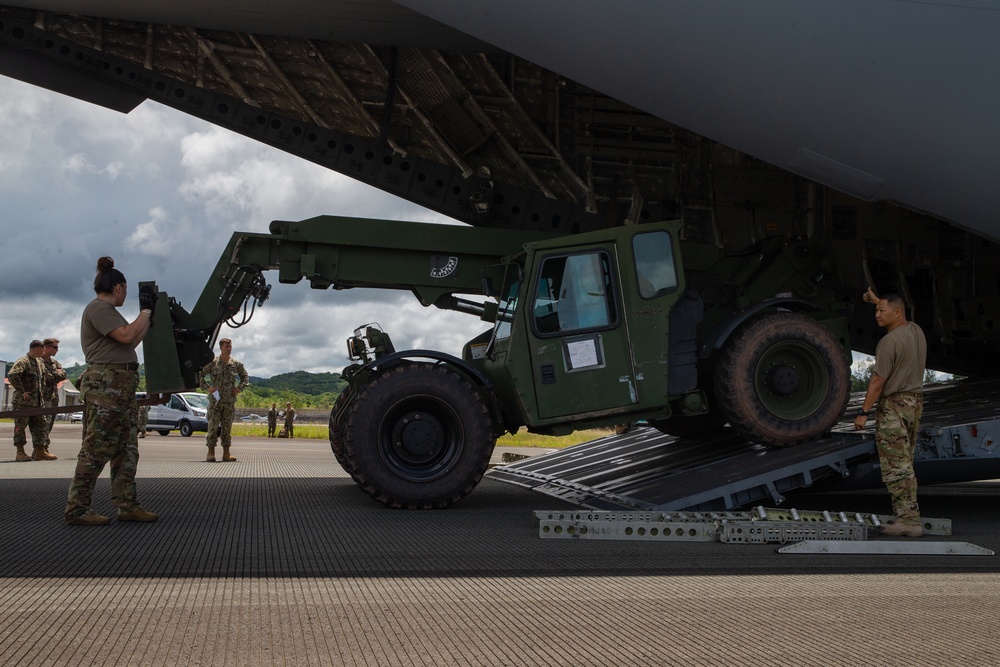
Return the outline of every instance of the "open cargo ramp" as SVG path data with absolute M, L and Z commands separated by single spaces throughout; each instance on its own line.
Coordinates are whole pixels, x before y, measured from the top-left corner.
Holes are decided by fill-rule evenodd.
M 623 435 L 612 436 L 493 469 L 489 474 L 490 478 L 519 485 L 578 505 L 601 510 L 623 509 L 660 510 L 729 510 L 763 500 L 781 505 L 787 491 L 810 486 L 818 479 L 834 474 L 849 474 L 850 466 L 870 459 L 875 451 L 871 435 L 867 439 L 831 437 L 794 448 L 768 448 L 731 433 L 708 438 L 679 438 L 663 434 L 652 428 L 639 427 Z
M 820 479 L 843 488 L 877 487 L 881 482 L 872 427 L 861 433 L 853 431 L 853 417 L 847 415 L 829 437 L 786 449 L 757 444 L 727 429 L 709 438 L 681 438 L 665 435 L 652 428 L 638 427 L 623 435 L 615 435 L 493 469 L 488 474 L 493 479 L 514 484 L 575 504 L 597 510 L 717 511 L 734 509 L 760 502 L 782 504 L 786 492 L 811 486 Z M 920 484 L 970 481 L 1000 477 L 1000 380 L 963 380 L 927 386 L 915 465 Z M 848 415 L 861 403 L 861 394 L 852 399 Z

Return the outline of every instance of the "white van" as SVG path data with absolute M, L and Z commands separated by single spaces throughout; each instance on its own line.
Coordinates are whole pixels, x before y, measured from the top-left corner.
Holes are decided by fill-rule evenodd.
M 146 430 L 158 432 L 161 436 L 166 436 L 173 430 L 179 430 L 182 436 L 189 437 L 194 431 L 206 432 L 208 427 L 207 415 L 208 405 L 208 395 L 192 392 L 172 394 L 167 404 L 150 406 Z

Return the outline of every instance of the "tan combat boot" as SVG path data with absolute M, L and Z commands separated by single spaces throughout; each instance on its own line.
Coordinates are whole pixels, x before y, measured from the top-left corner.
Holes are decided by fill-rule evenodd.
M 124 511 L 119 508 L 117 519 L 120 522 L 127 522 L 131 521 L 140 522 L 151 522 L 157 520 L 158 516 L 157 514 L 148 511 L 140 507 L 138 507 L 131 510 Z
M 236 457 L 230 454 L 230 447 L 224 446 L 223 451 L 222 461 L 237 461 Z
M 110 522 L 110 518 L 88 510 L 84 515 L 66 519 L 66 525 L 84 525 L 88 526 L 105 525 Z
M 58 457 L 49 453 L 42 447 L 35 447 L 31 459 L 35 461 L 44 461 L 57 460 Z
M 25 451 L 23 446 L 21 446 L 16 448 L 16 453 L 15 462 L 22 462 L 31 461 L 32 459 Z
M 923 529 L 922 524 L 904 524 L 899 522 L 882 524 L 880 531 L 882 535 L 919 538 L 923 535 Z
M 208 447 L 208 451 L 207 455 L 206 462 L 216 462 L 215 453 L 215 447 Z

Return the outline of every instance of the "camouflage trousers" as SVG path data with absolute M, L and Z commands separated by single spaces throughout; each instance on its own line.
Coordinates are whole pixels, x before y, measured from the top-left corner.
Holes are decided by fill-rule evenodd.
M 875 433 L 875 441 L 880 461 L 882 478 L 891 496 L 893 511 L 902 524 L 918 524 L 920 515 L 917 499 L 917 484 L 913 464 L 917 436 L 923 401 L 921 393 L 899 392 L 880 399 L 877 406 Z
M 221 437 L 223 447 L 231 447 L 231 430 L 235 414 L 235 402 L 225 401 L 217 402 L 210 398 L 208 414 L 208 430 L 206 440 L 207 447 L 214 448 Z
M 56 417 L 55 413 L 44 417 L 46 422 L 45 437 L 45 449 L 47 451 L 51 443 L 50 438 L 50 434 L 55 422 Z M 59 403 L 58 395 L 45 404 L 46 406 L 53 407 L 58 407 Z
M 25 446 L 27 442 L 27 434 L 30 432 L 33 447 L 45 447 L 47 443 L 47 425 L 45 416 L 39 415 L 40 416 L 22 417 L 15 417 L 14 422 L 13 444 L 17 449 Z M 12 406 L 13 410 L 24 409 L 37 406 L 19 404 L 16 401 Z
M 132 371 L 87 369 L 81 378 L 80 395 L 84 402 L 83 429 L 84 434 L 74 477 L 71 483 L 64 515 L 67 520 L 83 515 L 90 509 L 94 486 L 106 464 L 110 463 L 112 505 L 126 512 L 139 507 L 135 481 L 138 460 L 137 429 L 137 408 L 135 394 L 138 383 L 138 372 Z

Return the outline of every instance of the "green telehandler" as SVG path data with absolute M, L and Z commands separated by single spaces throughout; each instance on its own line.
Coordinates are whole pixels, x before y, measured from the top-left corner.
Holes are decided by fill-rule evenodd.
M 421 304 L 468 313 L 491 326 L 464 346 L 461 358 L 435 350 L 395 350 L 389 335 L 374 324 L 359 326 L 346 343 L 351 364 L 342 372 L 348 384 L 330 414 L 330 443 L 338 461 L 368 495 L 393 508 L 441 508 L 461 500 L 482 480 L 498 435 L 524 427 L 535 433 L 558 435 L 577 430 L 644 421 L 666 433 L 691 437 L 729 426 L 766 445 L 791 446 L 822 436 L 844 413 L 850 388 L 849 297 L 831 282 L 832 268 L 821 244 L 813 239 L 767 238 L 737 254 L 681 239 L 679 222 L 646 223 L 572 235 L 322 216 L 298 222 L 273 221 L 269 234 L 235 233 L 191 313 L 151 281 L 139 288 L 155 295 L 155 320 L 143 343 L 148 391 L 166 393 L 193 389 L 223 324 L 244 324 L 270 295 L 264 272 L 276 270 L 280 283 L 307 281 L 316 289 L 381 288 L 411 291 Z

